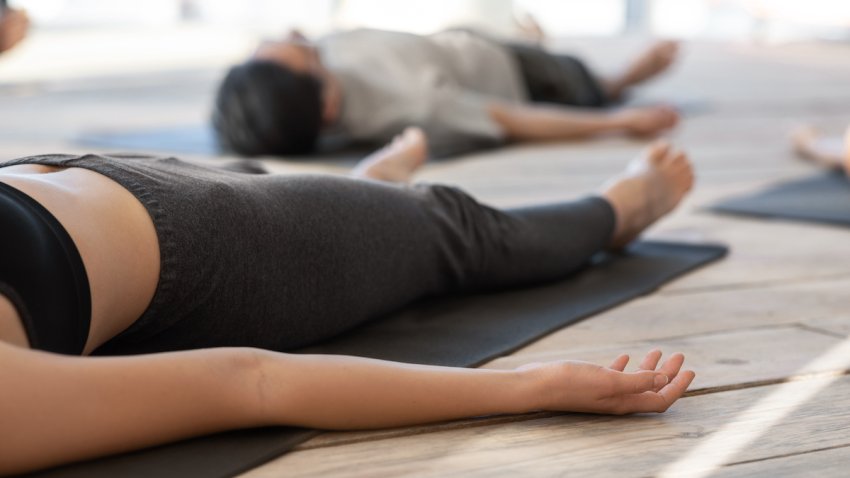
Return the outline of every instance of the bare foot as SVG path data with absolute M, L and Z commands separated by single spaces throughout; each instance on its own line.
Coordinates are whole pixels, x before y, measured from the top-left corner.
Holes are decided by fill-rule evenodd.
M 824 136 L 814 128 L 807 126 L 799 129 L 793 133 L 792 140 L 795 151 L 799 156 L 812 162 L 828 169 L 840 169 L 850 162 L 850 157 L 845 143 L 850 140 L 850 129 L 844 140 L 837 137 L 830 137 Z
M 409 127 L 401 134 L 395 137 L 391 143 L 360 161 L 351 173 L 353 177 L 391 182 L 406 183 L 410 181 L 415 171 L 419 169 L 425 162 L 428 156 L 428 148 L 427 139 L 421 128 Z
M 660 218 L 672 211 L 694 184 L 694 174 L 690 163 L 685 153 L 674 149 L 667 142 L 657 141 L 642 154 L 630 162 L 623 174 L 604 185 L 602 195 L 613 207 L 616 217 L 615 231 L 609 246 L 613 249 L 620 249 L 636 238 L 645 229 Z
M 630 134 L 641 137 L 649 137 L 654 136 L 666 130 L 671 129 L 677 125 L 679 121 L 679 115 L 677 111 L 670 106 L 654 106 L 631 108 L 623 109 L 614 114 L 622 122 L 623 126 Z
M 636 58 L 620 76 L 603 82 L 610 99 L 615 100 L 619 99 L 628 88 L 641 83 L 666 71 L 675 60 L 678 52 L 678 43 L 673 41 L 659 41 L 653 45 Z

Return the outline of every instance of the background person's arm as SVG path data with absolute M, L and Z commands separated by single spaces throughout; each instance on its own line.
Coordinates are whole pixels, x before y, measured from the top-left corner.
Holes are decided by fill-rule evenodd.
M 527 104 L 495 103 L 490 106 L 490 117 L 501 127 L 507 139 L 515 141 L 539 141 L 581 139 L 605 133 L 624 133 L 642 136 L 654 135 L 675 126 L 678 121 L 678 115 L 673 109 L 664 106 L 631 108 L 614 111 L 580 109 L 548 104 Z
M 621 373 L 623 356 L 610 369 L 580 362 L 549 363 L 508 371 L 421 366 L 342 356 L 290 355 L 252 349 L 223 348 L 125 357 L 71 357 L 35 351 L 0 343 L 0 474 L 18 473 L 229 429 L 280 424 L 332 429 L 378 428 L 501 413 L 516 413 L 539 409 L 613 413 L 664 411 L 683 394 L 693 377 L 692 372 L 678 373 L 682 356 L 674 356 L 657 372 Z M 672 376 L 672 383 L 659 389 Z

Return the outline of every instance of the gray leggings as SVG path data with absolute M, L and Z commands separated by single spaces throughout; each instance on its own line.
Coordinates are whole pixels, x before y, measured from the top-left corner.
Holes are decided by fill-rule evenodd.
M 222 346 L 251 346 L 284 351 L 315 343 L 424 298 L 453 293 L 505 288 L 554 280 L 576 271 L 608 243 L 614 226 L 614 214 L 608 202 L 597 197 L 531 208 L 498 210 L 483 205 L 456 188 L 436 185 L 405 186 L 327 176 L 290 176 L 258 174 L 256 170 L 225 170 L 202 167 L 170 158 L 53 155 L 25 158 L 5 164 L 35 163 L 92 169 L 113 179 L 133 193 L 147 207 L 156 228 L 161 250 L 161 278 L 149 309 L 132 326 L 96 351 L 102 354 L 123 354 Z

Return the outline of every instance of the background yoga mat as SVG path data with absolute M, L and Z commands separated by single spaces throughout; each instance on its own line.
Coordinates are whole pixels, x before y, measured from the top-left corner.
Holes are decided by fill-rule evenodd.
M 198 124 L 194 125 L 178 125 L 159 128 L 123 131 L 86 132 L 73 138 L 76 143 L 84 146 L 123 152 L 146 152 L 174 154 L 190 154 L 210 157 L 223 154 L 218 147 L 211 125 Z M 349 144 L 338 138 L 322 138 L 315 154 L 307 156 L 290 157 L 286 159 L 303 160 L 325 160 L 356 161 L 380 147 L 380 145 L 360 144 Z
M 629 247 L 624 255 L 599 255 L 592 266 L 566 280 L 530 288 L 486 294 L 454 297 L 430 302 L 369 324 L 331 341 L 298 352 L 345 354 L 419 363 L 458 366 L 473 366 L 513 351 L 542 336 L 582 319 L 654 290 L 665 283 L 693 269 L 723 257 L 728 249 L 715 245 L 692 245 L 657 242 L 639 242 Z M 264 428 L 218 434 L 140 451 L 67 466 L 28 476 L 44 478 L 171 477 L 229 477 L 248 470 L 285 453 L 319 432 L 292 428 Z
M 126 131 L 94 132 L 80 134 L 75 138 L 75 142 L 84 146 L 89 146 L 120 151 L 149 151 L 191 154 L 214 156 L 220 154 L 211 126 L 205 125 L 179 125 L 159 128 Z
M 83 146 L 122 152 L 146 152 L 211 156 L 223 154 L 218 146 L 211 126 L 203 124 L 170 126 L 159 128 L 124 131 L 105 131 L 81 133 L 74 138 L 74 142 Z M 295 160 L 323 160 L 356 161 L 383 146 L 383 143 L 349 143 L 337 137 L 322 137 L 316 151 L 313 155 L 286 157 Z M 437 159 L 460 155 L 465 153 L 487 149 L 485 145 L 468 142 L 453 144 L 437 144 L 432 140 L 429 149 L 432 159 Z
M 741 196 L 722 201 L 709 207 L 712 211 L 731 214 L 789 219 L 846 226 L 850 226 L 850 181 L 847 176 L 839 172 L 828 172 L 805 178 L 781 183 L 750 195 Z

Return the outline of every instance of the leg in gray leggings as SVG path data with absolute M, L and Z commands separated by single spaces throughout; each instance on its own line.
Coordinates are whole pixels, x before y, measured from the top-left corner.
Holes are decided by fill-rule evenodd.
M 128 331 L 104 346 L 100 353 L 130 353 L 231 345 L 241 345 L 286 350 L 312 344 L 428 297 L 460 292 L 500 289 L 560 279 L 575 271 L 609 242 L 614 226 L 614 212 L 605 200 L 595 197 L 545 206 L 503 210 L 486 207 L 456 188 L 434 185 L 405 186 L 325 176 L 252 175 L 220 172 L 206 175 L 216 178 L 214 192 L 184 190 L 170 207 L 174 216 L 184 218 L 167 243 L 160 245 L 164 263 L 172 261 L 159 286 L 169 292 L 156 299 L 153 308 Z M 205 178 L 193 178 L 193 188 L 204 187 Z

